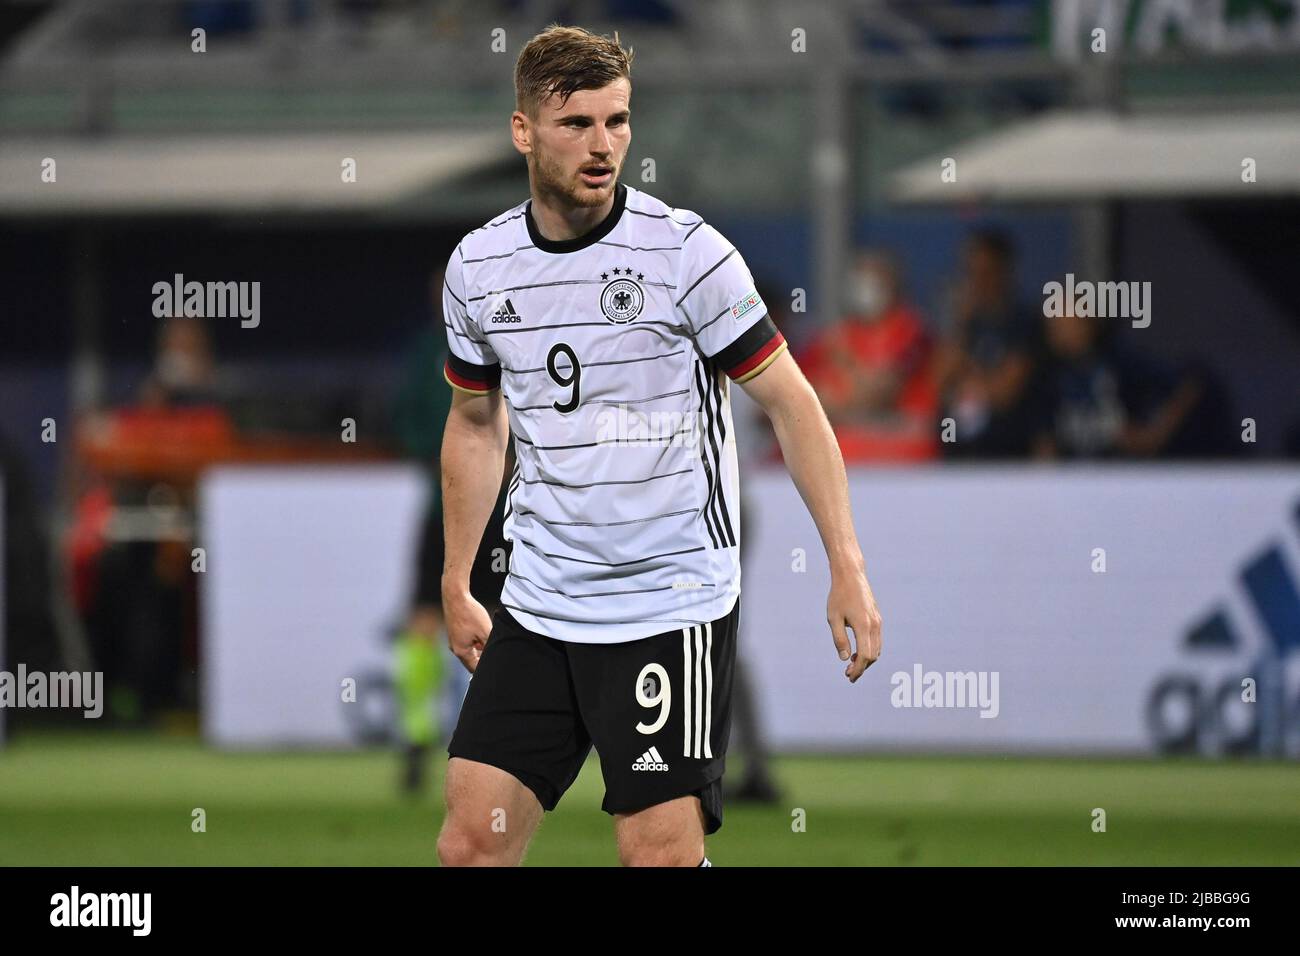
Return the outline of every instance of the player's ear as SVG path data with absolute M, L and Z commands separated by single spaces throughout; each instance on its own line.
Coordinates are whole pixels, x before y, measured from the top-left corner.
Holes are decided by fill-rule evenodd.
M 516 150 L 522 154 L 526 155 L 532 151 L 531 141 L 532 131 L 527 116 L 519 111 L 515 111 L 511 118 L 511 131 L 512 141 Z

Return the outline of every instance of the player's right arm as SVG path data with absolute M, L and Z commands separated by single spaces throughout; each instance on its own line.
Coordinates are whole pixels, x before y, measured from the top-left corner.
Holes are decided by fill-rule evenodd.
M 498 389 L 479 395 L 455 390 L 442 442 L 442 481 L 445 555 L 442 583 L 443 608 L 451 651 L 473 673 L 491 628 L 490 615 L 470 593 L 471 570 L 486 524 L 496 503 L 504 466 L 509 429 L 504 402 Z
M 492 626 L 487 610 L 470 595 L 471 569 L 502 482 L 510 426 L 500 388 L 501 371 L 498 359 L 470 313 L 462 253 L 459 246 L 449 261 L 444 276 L 442 311 L 450 348 L 443 375 L 454 393 L 443 436 L 441 463 L 445 557 L 442 581 L 443 608 L 451 651 L 473 673 Z

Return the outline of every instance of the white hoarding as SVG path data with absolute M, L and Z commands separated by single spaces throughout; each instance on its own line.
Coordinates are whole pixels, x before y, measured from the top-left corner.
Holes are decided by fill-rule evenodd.
M 744 483 L 752 511 L 742 587 L 742 634 L 761 686 L 765 722 L 777 748 L 911 748 L 1056 751 L 1279 750 L 1286 731 L 1293 754 L 1298 744 L 1295 679 L 1283 699 L 1275 689 L 1300 638 L 1300 605 L 1295 586 L 1300 562 L 1300 469 L 1120 467 L 980 469 L 855 471 L 850 480 L 855 522 L 885 624 L 884 656 L 854 687 L 844 680 L 824 621 L 829 575 L 817 532 L 790 479 L 779 471 L 750 475 Z M 997 689 L 996 707 L 915 706 L 918 668 L 923 689 L 931 675 L 969 675 Z M 1247 676 L 1267 699 L 1241 701 Z M 957 701 L 932 694 L 930 703 Z M 953 680 L 958 690 L 972 678 Z
M 405 618 L 413 574 L 413 559 L 428 479 L 416 469 L 397 466 L 350 467 L 220 468 L 208 473 L 201 486 L 200 520 L 206 567 L 201 583 L 202 641 L 200 661 L 202 722 L 205 739 L 221 745 L 340 745 L 355 742 L 354 717 L 344 707 L 367 707 L 365 694 L 356 705 L 342 702 L 342 681 L 384 671 L 388 656 L 384 633 Z
M 885 621 L 885 655 L 856 686 L 845 681 L 824 620 L 829 577 L 819 537 L 785 471 L 752 472 L 742 479 L 748 511 L 742 595 L 742 654 L 753 669 L 764 725 L 777 749 L 1083 752 L 1300 752 L 1300 590 L 1300 469 L 1248 467 L 1038 467 L 858 470 L 849 477 L 856 524 Z M 340 679 L 386 668 L 382 631 L 404 613 L 425 487 L 418 471 L 379 467 L 358 469 L 221 469 L 204 482 L 202 522 L 208 561 L 204 590 L 204 727 L 209 739 L 226 744 L 347 744 L 358 736 L 339 702 Z

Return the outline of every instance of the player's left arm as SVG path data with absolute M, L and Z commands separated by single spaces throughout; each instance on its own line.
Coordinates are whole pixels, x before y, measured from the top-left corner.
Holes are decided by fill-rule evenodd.
M 827 606 L 827 619 L 841 660 L 850 661 L 844 674 L 854 683 L 880 656 L 882 644 L 882 619 L 866 575 L 865 564 L 852 521 L 845 467 L 838 443 L 814 390 L 785 348 L 752 377 L 739 379 L 742 388 L 762 407 L 772 423 L 786 466 L 818 529 L 829 561 L 832 582 Z M 845 628 L 852 629 L 857 648 L 851 652 Z
M 840 659 L 848 662 L 845 674 L 854 683 L 881 652 L 881 618 L 866 577 L 864 561 L 852 523 L 845 470 L 839 447 L 819 400 L 788 351 L 787 344 L 768 313 L 751 274 L 738 250 L 710 225 L 700 221 L 683 236 L 676 283 L 677 306 L 700 352 L 762 405 L 774 427 L 790 473 L 819 530 L 829 560 L 832 580 L 826 615 Z M 851 649 L 845 628 L 853 629 L 856 651 Z

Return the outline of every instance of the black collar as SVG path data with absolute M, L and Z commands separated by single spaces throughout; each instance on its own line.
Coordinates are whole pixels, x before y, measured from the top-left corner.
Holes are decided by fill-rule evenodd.
M 588 232 L 580 236 L 563 240 L 551 240 L 544 237 L 537 227 L 531 212 L 532 200 L 528 201 L 525 212 L 525 218 L 530 239 L 537 248 L 549 253 L 567 253 L 581 250 L 605 237 L 615 228 L 621 218 L 626 202 L 627 188 L 621 182 L 616 184 L 613 206 L 603 221 Z

